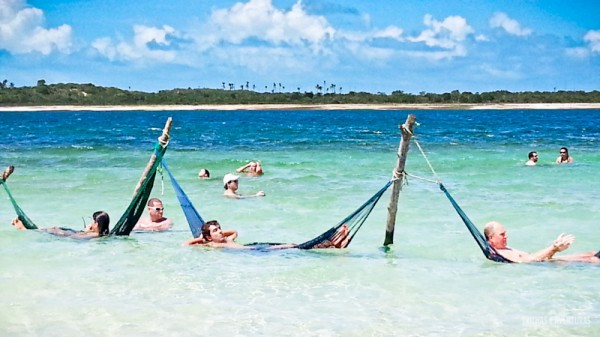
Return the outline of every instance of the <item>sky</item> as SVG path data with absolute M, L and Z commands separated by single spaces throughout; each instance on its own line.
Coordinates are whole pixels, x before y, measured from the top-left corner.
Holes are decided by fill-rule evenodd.
M 40 78 L 48 83 L 85 83 L 151 92 L 179 88 L 243 88 L 262 92 L 283 91 L 317 92 L 317 85 L 324 92 L 354 92 L 389 93 L 396 91 L 411 93 L 480 92 L 500 90 L 518 91 L 600 90 L 600 6 L 597 0 L 494 0 L 433 1 L 429 0 L 249 0 L 245 1 L 171 0 L 136 1 L 110 0 L 0 0 L 0 82 L 4 79 L 18 87 L 35 85 Z

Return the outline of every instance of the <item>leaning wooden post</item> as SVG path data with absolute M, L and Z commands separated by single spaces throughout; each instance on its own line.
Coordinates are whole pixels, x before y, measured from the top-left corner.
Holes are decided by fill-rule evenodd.
M 402 183 L 404 178 L 404 170 L 411 137 L 412 137 L 414 126 L 416 119 L 415 115 L 409 114 L 405 123 L 400 126 L 402 136 L 398 150 L 398 161 L 393 175 L 396 179 L 393 184 L 392 193 L 388 207 L 388 214 L 384 246 L 387 246 L 393 243 L 395 224 L 399 194 L 402 187 Z
M 134 190 L 133 196 L 137 195 L 137 194 L 143 183 L 151 171 L 153 166 L 156 161 L 156 153 L 153 153 L 146 167 L 143 172 L 141 177 Z M 161 136 L 159 136 L 157 142 L 157 146 L 161 146 L 163 148 L 167 146 L 170 138 L 170 131 L 172 124 L 172 118 L 168 117 L 167 121 L 163 130 Z

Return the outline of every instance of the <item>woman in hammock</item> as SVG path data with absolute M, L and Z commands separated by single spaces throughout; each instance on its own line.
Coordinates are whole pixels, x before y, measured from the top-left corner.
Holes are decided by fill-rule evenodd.
M 201 229 L 201 237 L 185 242 L 185 245 L 194 245 L 198 244 L 214 248 L 223 248 L 242 249 L 255 250 L 260 248 L 253 246 L 246 246 L 238 244 L 234 241 L 237 237 L 237 231 L 223 231 L 216 220 L 212 220 L 205 223 Z M 338 230 L 331 241 L 324 242 L 313 248 L 344 248 L 348 245 L 349 235 L 349 231 L 347 225 L 342 225 Z M 269 246 L 264 249 L 270 250 L 291 248 L 295 248 L 297 244 L 278 244 Z
M 41 229 L 36 229 L 37 231 L 44 232 L 58 236 L 69 237 L 75 239 L 89 239 L 98 238 L 109 234 L 110 217 L 105 211 L 97 211 L 92 215 L 93 222 L 87 225 L 83 231 L 77 231 L 69 228 L 59 227 L 53 227 Z M 25 230 L 27 229 L 21 220 L 17 217 L 12 221 L 12 225 L 19 230 Z

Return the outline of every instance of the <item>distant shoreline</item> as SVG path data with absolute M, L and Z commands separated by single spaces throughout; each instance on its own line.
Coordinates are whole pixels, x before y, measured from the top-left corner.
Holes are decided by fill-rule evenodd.
M 530 110 L 553 109 L 600 109 L 600 103 L 509 103 L 505 104 L 319 104 L 313 105 L 291 104 L 261 104 L 201 105 L 127 105 L 87 106 L 64 105 L 36 106 L 26 106 L 0 107 L 0 112 L 23 112 L 66 111 L 175 111 L 200 111 L 215 110 L 220 111 L 253 110 Z

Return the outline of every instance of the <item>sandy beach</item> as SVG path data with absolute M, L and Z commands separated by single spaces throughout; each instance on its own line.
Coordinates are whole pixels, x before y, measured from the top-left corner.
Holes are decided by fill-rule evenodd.
M 458 110 L 528 110 L 551 109 L 600 109 L 600 103 L 524 103 L 522 104 L 340 104 L 318 105 L 274 104 L 224 105 L 122 105 L 100 106 L 86 106 L 64 105 L 40 106 L 22 106 L 0 107 L 0 112 L 15 111 L 19 112 L 38 111 L 159 111 L 176 110 L 183 111 L 220 110 L 224 111 L 245 110 L 431 110 L 435 109 Z

